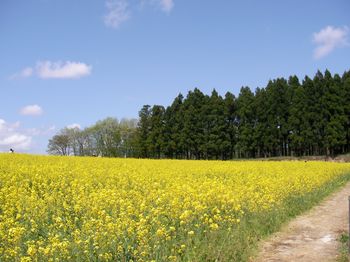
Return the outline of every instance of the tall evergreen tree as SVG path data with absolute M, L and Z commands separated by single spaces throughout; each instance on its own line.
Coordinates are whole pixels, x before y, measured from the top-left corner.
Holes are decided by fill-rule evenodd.
M 321 139 L 320 125 L 322 121 L 319 116 L 320 112 L 319 104 L 321 100 L 321 91 L 317 89 L 312 79 L 311 80 L 307 75 L 303 81 L 304 97 L 305 98 L 304 103 L 304 119 L 301 134 L 302 135 L 305 149 L 305 155 L 311 155 L 318 154 L 319 139 Z
M 139 112 L 138 132 L 137 133 L 138 155 L 141 157 L 146 158 L 150 157 L 149 132 L 150 134 L 151 122 L 150 124 L 151 114 L 150 105 L 144 105 L 140 111 Z
M 147 140 L 150 152 L 151 152 L 151 156 L 155 158 L 161 158 L 162 154 L 164 150 L 164 133 L 165 127 L 164 116 L 165 110 L 163 106 L 158 105 L 154 105 L 151 110 L 150 125 L 149 132 Z
M 271 133 L 270 142 L 270 148 L 273 152 L 273 156 L 282 156 L 287 155 L 287 150 L 289 130 L 288 124 L 289 110 L 291 95 L 287 82 L 284 78 L 280 78 L 269 82 L 266 88 L 267 95 L 268 105 L 267 119 Z
M 238 131 L 238 141 L 236 145 L 239 157 L 255 157 L 255 149 L 256 144 L 254 138 L 254 125 L 255 119 L 254 98 L 254 94 L 249 87 L 242 87 L 239 95 L 237 101 L 237 109 Z
M 324 117 L 327 121 L 325 131 L 325 140 L 326 154 L 334 156 L 337 153 L 343 153 L 344 146 L 346 145 L 346 129 L 347 117 L 345 114 L 345 107 L 346 95 L 345 90 L 342 86 L 342 82 L 340 76 L 336 74 L 333 78 L 328 70 L 327 70 L 324 77 L 325 81 L 326 89 L 323 102 L 324 106 L 324 110 L 325 114 Z
M 232 159 L 235 155 L 235 146 L 237 142 L 237 133 L 238 127 L 236 111 L 237 110 L 236 105 L 236 99 L 235 97 L 232 93 L 228 92 L 225 95 L 224 104 L 225 108 L 224 112 L 226 124 L 225 133 L 226 131 L 226 140 L 222 143 L 224 143 L 223 147 L 225 152 L 225 158 L 227 158 Z
M 182 112 L 183 108 L 183 95 L 179 94 L 174 100 L 172 104 L 166 109 L 164 117 L 165 119 L 164 141 L 164 150 L 165 155 L 169 158 L 182 158 L 184 151 L 184 134 L 183 130 L 184 126 L 183 121 L 183 116 Z
M 228 135 L 226 131 L 225 108 L 225 104 L 223 99 L 214 88 L 211 95 L 208 100 L 206 107 L 206 112 L 204 116 L 206 120 L 205 129 L 205 134 L 206 146 L 204 147 L 205 151 L 203 152 L 206 159 L 221 159 L 225 158 L 225 150 L 227 149 L 227 145 L 225 143 L 228 139 L 227 137 Z
M 295 76 L 289 78 L 288 84 L 293 91 L 293 94 L 291 98 L 291 105 L 289 109 L 289 115 L 288 124 L 290 128 L 289 136 L 290 150 L 291 150 L 290 155 L 302 156 L 305 152 L 305 142 L 306 144 L 305 138 L 302 133 L 302 132 L 306 125 L 306 121 L 305 116 L 307 113 L 305 110 L 306 106 L 305 101 L 306 103 L 304 87 L 300 84 L 299 79 Z
M 269 108 L 266 90 L 263 88 L 257 88 L 255 94 L 254 109 L 255 107 L 254 130 L 254 140 L 256 141 L 257 153 L 257 157 L 266 157 L 270 156 L 270 151 L 269 146 L 271 143 L 271 131 L 268 124 L 268 106 Z
M 346 139 L 345 148 L 344 152 L 350 152 L 350 71 L 348 71 L 344 73 L 342 77 L 342 84 L 344 92 L 345 99 L 344 100 L 344 113 L 346 117 L 345 131 L 346 135 Z
M 204 121 L 204 106 L 207 99 L 205 95 L 197 88 L 193 89 L 195 90 L 189 92 L 183 104 L 183 108 L 184 138 L 186 158 L 188 159 L 192 158 L 199 159 L 202 157 L 201 147 L 205 144 L 204 129 L 205 125 Z

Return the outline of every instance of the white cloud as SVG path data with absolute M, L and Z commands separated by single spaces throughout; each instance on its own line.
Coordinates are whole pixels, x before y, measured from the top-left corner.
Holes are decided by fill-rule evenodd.
M 160 5 L 163 11 L 168 13 L 173 9 L 174 5 L 174 1 L 172 0 L 158 0 L 160 1 Z
M 20 78 L 26 78 L 35 75 L 40 78 L 45 79 L 57 78 L 62 79 L 67 79 L 80 78 L 91 74 L 92 66 L 86 64 L 81 62 L 77 62 L 67 61 L 63 62 L 59 61 L 55 62 L 47 61 L 38 61 L 35 67 L 28 67 L 24 68 L 21 72 L 17 73 L 10 77 L 11 79 Z
M 31 147 L 32 140 L 31 136 L 29 136 L 18 131 L 19 126 L 19 122 L 18 122 L 11 124 L 2 119 L 0 119 L 0 150 L 3 151 L 8 151 L 12 147 L 15 151 L 20 150 L 27 150 Z
M 106 26 L 114 28 L 119 28 L 119 26 L 130 18 L 130 13 L 128 9 L 128 4 L 126 0 L 107 0 L 106 5 L 108 12 L 104 17 L 104 22 Z
M 24 68 L 22 71 L 21 71 L 18 73 L 16 73 L 9 78 L 11 79 L 22 78 L 26 78 L 32 76 L 33 72 L 33 68 L 29 67 Z
M 331 26 L 328 26 L 324 28 L 319 32 L 313 34 L 313 41 L 317 46 L 314 51 L 314 57 L 315 59 L 319 59 L 327 55 L 332 52 L 335 48 L 342 47 L 348 45 L 348 41 L 347 39 L 348 33 L 349 31 L 347 27 L 340 28 L 336 28 Z
M 76 129 L 81 129 L 81 125 L 77 123 L 74 123 L 67 126 L 68 129 L 73 129 L 78 128 Z
M 78 62 L 70 62 L 72 61 L 60 62 L 42 61 L 37 63 L 36 70 L 37 76 L 44 79 L 53 78 L 81 78 L 81 77 L 89 75 L 91 72 L 92 67 L 84 63 Z
M 42 114 L 43 112 L 42 108 L 38 105 L 34 104 L 36 105 L 29 105 L 24 107 L 20 110 L 20 114 L 24 115 L 37 116 Z

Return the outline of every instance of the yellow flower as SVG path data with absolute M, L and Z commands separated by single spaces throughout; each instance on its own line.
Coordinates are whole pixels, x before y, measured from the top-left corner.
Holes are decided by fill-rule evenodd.
M 209 227 L 213 230 L 217 230 L 219 227 L 219 225 L 215 223 L 212 223 L 212 225 L 211 223 Z
M 0 261 L 28 261 L 40 259 L 50 261 L 60 260 L 69 261 L 77 257 L 84 257 L 93 260 L 112 261 L 131 257 L 136 261 L 150 261 L 162 254 L 161 260 L 177 261 L 194 254 L 194 239 L 198 236 L 209 236 L 221 230 L 234 232 L 247 215 L 253 213 L 258 215 L 273 209 L 278 210 L 283 209 L 284 201 L 292 196 L 301 197 L 332 182 L 350 172 L 350 163 L 307 162 L 237 161 L 190 161 L 168 160 L 116 159 L 77 157 L 36 156 L 15 154 L 0 154 L 0 204 L 2 211 L 0 218 Z M 27 247 L 27 251 L 20 248 Z

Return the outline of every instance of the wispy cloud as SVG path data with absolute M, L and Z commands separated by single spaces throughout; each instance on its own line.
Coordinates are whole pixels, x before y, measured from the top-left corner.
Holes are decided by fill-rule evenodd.
M 172 0 L 159 0 L 159 5 L 160 3 L 161 8 L 163 11 L 168 13 L 173 9 L 174 5 L 174 1 Z
M 24 107 L 20 110 L 20 114 L 30 116 L 37 116 L 43 114 L 43 112 L 42 108 L 38 105 L 34 104 L 35 105 L 29 105 Z
M 29 67 L 27 67 L 25 68 L 18 73 L 16 73 L 10 77 L 11 79 L 22 78 L 26 78 L 32 76 L 33 72 L 33 68 Z
M 131 18 L 131 14 L 133 9 L 137 8 L 137 4 L 130 0 L 107 0 L 105 3 L 107 9 L 107 13 L 103 18 L 106 26 L 116 29 L 120 27 L 123 22 L 125 22 Z M 138 0 L 141 6 L 149 5 L 154 6 L 166 13 L 170 13 L 174 6 L 174 0 Z
M 74 123 L 67 126 L 68 129 L 77 129 L 75 128 L 80 129 L 81 129 L 81 125 L 77 123 Z
M 119 28 L 119 26 L 130 18 L 130 13 L 128 9 L 128 2 L 125 0 L 108 0 L 106 3 L 107 10 L 108 10 L 106 15 L 104 17 L 104 22 L 106 26 L 114 28 Z
M 81 62 L 77 62 L 67 61 L 63 62 L 59 61 L 55 62 L 47 61 L 40 61 L 33 67 L 27 67 L 12 76 L 11 79 L 18 78 L 25 78 L 30 77 L 34 75 L 42 79 L 75 79 L 90 75 L 92 70 L 92 66 L 86 64 Z
M 32 141 L 32 137 L 22 133 L 18 130 L 19 126 L 19 122 L 13 123 L 14 124 L 8 123 L 2 119 L 0 119 L 0 150 L 3 151 L 7 151 L 11 148 L 12 148 L 16 151 L 17 150 L 27 150 L 30 148 Z
M 52 135 L 53 133 L 56 129 L 55 125 L 52 125 L 48 127 L 29 128 L 24 131 L 25 134 L 32 136 L 43 136 Z
M 313 34 L 313 42 L 317 45 L 315 49 L 314 50 L 314 59 L 318 59 L 322 58 L 331 53 L 334 49 L 345 46 L 349 44 L 347 39 L 349 30 L 348 27 L 338 27 L 338 28 L 331 26 L 327 26 L 319 31 L 319 32 Z

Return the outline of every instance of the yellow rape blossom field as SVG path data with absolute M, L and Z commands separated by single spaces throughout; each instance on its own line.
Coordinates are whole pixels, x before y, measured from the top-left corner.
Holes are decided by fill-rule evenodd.
M 258 240 L 277 229 L 285 221 L 316 203 L 323 197 L 350 179 L 350 164 L 332 163 L 324 162 L 214 161 L 154 160 L 89 158 L 20 155 L 14 154 L 0 154 L 0 261 L 240 261 L 248 260 Z

